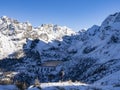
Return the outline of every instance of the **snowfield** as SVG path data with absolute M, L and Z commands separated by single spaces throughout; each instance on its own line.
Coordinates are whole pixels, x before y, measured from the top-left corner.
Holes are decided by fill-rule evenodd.
M 74 82 L 57 82 L 55 83 L 41 83 L 40 86 L 34 87 L 34 85 L 32 85 L 26 90 L 120 90 L 120 87 L 114 87 L 110 85 L 105 85 L 107 86 L 102 85 L 104 86 L 96 85 L 92 85 L 94 84 L 90 85 L 84 83 L 76 82 L 72 83 Z M 0 85 L 0 90 L 20 90 L 14 85 Z

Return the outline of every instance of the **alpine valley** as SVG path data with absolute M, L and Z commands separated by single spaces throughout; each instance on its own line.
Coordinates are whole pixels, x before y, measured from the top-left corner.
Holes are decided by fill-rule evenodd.
M 120 12 L 110 15 L 104 20 L 100 26 L 94 25 L 87 30 L 81 30 L 78 32 L 76 32 L 66 26 L 62 26 L 50 24 L 43 24 L 37 27 L 33 27 L 29 22 L 19 22 L 18 20 L 12 19 L 6 16 L 2 16 L 0 19 L 0 90 L 27 90 L 25 89 L 32 90 L 72 90 L 120 90 Z

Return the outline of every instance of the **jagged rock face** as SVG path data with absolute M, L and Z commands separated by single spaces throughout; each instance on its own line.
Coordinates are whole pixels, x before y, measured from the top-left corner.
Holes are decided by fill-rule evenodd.
M 35 28 L 29 23 L 28 22 L 22 23 L 21 23 L 16 20 L 4 16 L 0 18 L 0 39 L 1 43 L 0 44 L 0 57 L 1 61 L 0 62 L 0 66 L 1 70 L 7 72 L 12 71 L 19 72 L 18 74 L 13 77 L 15 82 L 17 80 L 23 82 L 27 82 L 27 84 L 29 80 L 29 84 L 33 83 L 35 78 L 38 77 L 40 77 L 39 79 L 41 80 L 41 75 L 44 75 L 43 77 L 47 77 L 46 76 L 44 71 L 43 74 L 41 74 L 41 62 L 47 61 L 50 60 L 68 60 L 67 48 L 70 44 L 71 43 L 67 44 L 69 40 L 66 39 L 66 42 L 62 42 L 62 41 L 64 38 L 64 36 L 70 36 L 75 34 L 75 32 L 65 26 L 63 27 L 56 25 L 48 24 L 44 24 L 39 27 Z M 42 78 L 43 83 L 46 80 Z M 25 78 L 22 77 L 25 76 Z
M 56 81 L 60 79 L 59 73 L 60 73 L 63 69 L 65 73 L 64 80 L 72 79 L 73 81 L 78 80 L 82 81 L 86 83 L 93 83 L 101 79 L 101 78 L 105 78 L 107 75 L 111 75 L 119 70 L 120 61 L 119 63 L 120 54 L 119 56 L 120 44 L 120 13 L 116 13 L 116 14 L 108 16 L 105 20 L 101 25 L 101 26 L 94 25 L 94 26 L 85 31 L 79 31 L 81 32 L 75 34 L 72 30 L 66 27 L 61 27 L 56 25 L 48 24 L 44 24 L 39 27 L 35 28 L 34 28 L 28 23 L 21 23 L 15 20 L 15 21 L 6 17 L 2 17 L 0 20 L 0 39 L 3 44 L 0 44 L 1 58 L 9 56 L 9 57 L 14 58 L 11 56 L 16 56 L 15 58 L 19 57 L 19 64 L 15 64 L 13 67 L 18 67 L 13 70 L 16 71 L 21 71 L 23 75 L 31 76 L 31 72 L 33 74 L 32 78 L 29 80 L 34 80 L 35 77 L 41 75 L 41 72 L 39 71 L 40 65 L 43 62 L 53 60 L 61 60 L 64 62 L 63 63 L 57 66 L 55 71 L 48 74 L 52 75 L 57 77 L 52 81 Z M 3 48 L 6 44 L 10 49 L 6 52 L 5 48 Z M 49 80 L 49 78 L 45 73 L 43 77 L 47 80 Z M 18 78 L 22 78 L 17 76 L 16 76 Z M 14 53 L 14 52 L 18 52 L 19 53 Z M 21 67 L 25 69 L 21 69 L 21 68 Z M 4 37 L 5 41 L 3 39 Z M 10 43 L 5 43 L 8 42 Z M 7 56 L 2 56 L 5 55 Z M 41 80 L 44 81 L 46 80 Z
M 77 50 L 77 54 L 76 52 L 72 57 L 71 55 L 71 60 L 57 67 L 56 71 L 61 71 L 59 70 L 64 69 L 65 73 L 66 73 L 65 80 L 69 78 L 73 80 L 73 81 L 78 80 L 79 80 L 86 83 L 92 83 L 103 78 L 102 82 L 105 83 L 104 80 L 104 79 L 107 75 L 111 75 L 112 78 L 112 74 L 118 71 L 119 71 L 119 64 L 120 64 L 119 60 L 120 56 L 118 51 L 120 50 L 120 26 L 120 21 L 118 20 L 120 15 L 120 13 L 116 13 L 116 14 L 108 16 L 101 26 L 94 26 L 86 31 L 82 32 L 79 32 L 79 35 L 74 38 L 74 40 L 72 40 L 70 47 L 69 46 L 68 50 L 73 50 L 71 49 Z M 87 61 L 86 62 L 86 57 L 89 60 Z M 83 73 L 82 71 L 83 69 Z M 119 82 L 118 80 L 117 82 Z M 99 81 L 98 82 L 99 84 Z
M 4 16 L 0 18 L 0 38 L 1 36 L 0 41 L 1 41 L 0 46 L 1 47 L 0 50 L 1 52 L 0 59 L 5 58 L 13 53 L 23 49 L 23 45 L 26 43 L 26 39 L 30 39 L 32 40 L 37 39 L 41 40 L 46 43 L 51 42 L 53 40 L 62 40 L 62 38 L 64 35 L 68 35 L 68 36 L 76 33 L 70 29 L 66 27 L 62 27 L 57 25 L 48 24 L 44 24 L 39 27 L 36 28 L 32 27 L 32 25 L 31 24 L 27 22 L 21 23 L 16 20 L 10 18 L 6 16 Z
M 120 27 L 120 13 L 119 12 L 112 15 L 109 15 L 103 22 L 101 26 L 101 29 L 106 29 L 107 30 L 111 29 L 118 30 Z

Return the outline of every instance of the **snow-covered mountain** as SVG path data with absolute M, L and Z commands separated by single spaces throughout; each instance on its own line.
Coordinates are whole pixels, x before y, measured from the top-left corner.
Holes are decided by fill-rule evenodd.
M 35 28 L 31 24 L 27 22 L 21 23 L 16 20 L 4 16 L 0 18 L 0 57 L 1 59 L 0 64 L 1 72 L 4 71 L 14 71 L 19 73 L 13 78 L 16 80 L 24 81 L 29 82 L 29 85 L 33 83 L 36 77 L 40 77 L 39 78 L 41 82 L 54 81 L 58 81 L 61 79 L 59 75 L 61 71 L 64 71 L 64 76 L 62 79 L 66 81 L 70 79 L 73 81 L 81 81 L 88 84 L 103 85 L 112 85 L 113 87 L 120 86 L 119 75 L 120 61 L 120 57 L 119 53 L 120 49 L 120 12 L 117 12 L 117 13 L 110 15 L 105 19 L 101 25 L 101 26 L 94 25 L 90 28 L 87 30 L 82 30 L 77 33 L 76 33 L 69 28 L 56 25 L 48 24 L 44 24 L 40 26 Z M 47 62 L 49 61 L 62 61 L 54 70 L 48 73 L 42 72 L 41 71 L 42 63 Z M 53 78 L 51 80 L 51 77 L 55 77 Z M 108 79 L 111 78 L 111 80 Z
M 54 41 L 52 40 L 57 40 L 61 41 L 63 36 L 68 35 L 68 36 L 73 35 L 76 33 L 69 28 L 65 26 L 62 27 L 57 25 L 49 24 L 44 24 L 38 27 L 34 28 L 30 23 L 26 22 L 21 23 L 16 20 L 10 18 L 6 16 L 4 16 L 0 18 L 0 38 L 1 36 L 0 40 L 1 44 L 0 42 L 0 57 L 1 59 L 4 58 L 8 57 L 10 54 L 14 54 L 13 53 L 23 49 L 23 45 L 27 42 L 25 41 L 29 39 L 31 40 L 38 39 L 47 44 L 48 43 Z M 41 43 L 40 49 L 41 48 L 43 48 Z

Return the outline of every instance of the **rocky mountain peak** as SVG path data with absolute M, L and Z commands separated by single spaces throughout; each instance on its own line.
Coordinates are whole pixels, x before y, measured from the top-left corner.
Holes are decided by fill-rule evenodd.
M 109 15 L 103 22 L 101 25 L 102 30 L 103 29 L 110 26 L 111 27 L 114 29 L 115 29 L 119 28 L 120 24 L 120 12 L 117 12 L 117 13 Z
M 32 83 L 34 80 L 36 76 L 40 76 L 39 80 L 42 82 L 46 82 L 51 81 L 49 75 L 50 75 L 54 76 L 53 81 L 59 81 L 60 79 L 59 74 L 61 70 L 65 71 L 65 76 L 63 80 L 68 80 L 70 79 L 74 81 L 81 81 L 87 83 L 94 83 L 97 81 L 100 84 L 99 80 L 103 79 L 102 83 L 106 85 L 108 81 L 112 82 L 115 81 L 119 86 L 120 84 L 120 77 L 117 77 L 116 81 L 114 78 L 110 79 L 104 78 L 107 76 L 111 75 L 110 78 L 117 75 L 115 73 L 119 71 L 118 75 L 119 73 L 120 75 L 120 52 L 119 54 L 120 48 L 120 13 L 115 13 L 115 14 L 108 16 L 103 22 L 101 26 L 99 26 L 95 25 L 90 28 L 87 30 L 83 30 L 76 34 L 76 33 L 69 28 L 51 24 L 44 24 L 37 28 L 32 27 L 32 26 L 27 23 L 12 23 L 13 21 L 5 17 L 0 21 L 4 22 L 4 20 L 9 20 L 6 22 L 11 21 L 9 25 L 4 23 L 0 24 L 0 59 L 2 59 L 0 62 L 0 68 L 11 71 L 22 72 L 22 73 L 17 74 L 15 78 L 18 80 Z M 50 61 L 63 61 L 52 71 L 48 72 L 49 70 L 41 66 L 44 62 L 48 62 Z M 25 78 L 23 81 L 23 74 Z M 10 61 L 13 60 L 12 62 Z

